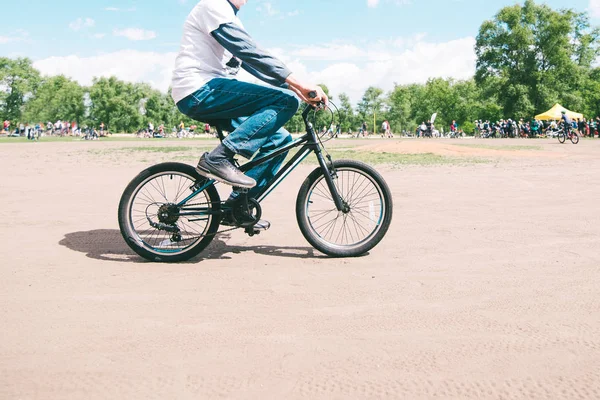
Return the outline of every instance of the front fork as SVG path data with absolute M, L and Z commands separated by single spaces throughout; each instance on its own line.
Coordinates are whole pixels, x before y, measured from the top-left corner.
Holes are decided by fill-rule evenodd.
M 334 167 L 330 156 L 328 154 L 327 157 L 329 163 L 326 161 L 320 148 L 317 146 L 315 150 L 316 155 L 320 166 L 325 178 L 328 187 L 337 210 L 342 212 L 345 214 L 349 212 L 349 207 L 347 203 L 341 197 L 335 184 L 334 179 L 337 179 L 337 172 Z

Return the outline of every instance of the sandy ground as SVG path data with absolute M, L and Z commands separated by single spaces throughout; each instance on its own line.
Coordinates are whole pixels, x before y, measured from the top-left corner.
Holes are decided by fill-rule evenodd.
M 0 399 L 346 399 L 397 398 L 416 399 L 600 399 L 600 140 L 562 146 L 552 140 L 469 142 L 501 146 L 500 150 L 462 147 L 462 151 L 494 158 L 490 163 L 455 166 L 380 168 L 394 193 L 395 211 L 393 224 L 383 242 L 364 258 L 328 259 L 309 247 L 295 224 L 294 203 L 299 184 L 313 167 L 303 166 L 264 203 L 264 215 L 274 224 L 270 231 L 252 239 L 239 232 L 220 236 L 202 256 L 189 263 L 173 265 L 146 263 L 126 247 L 117 229 L 117 205 L 123 188 L 140 170 L 151 163 L 114 150 L 135 144 L 93 142 L 0 144 L 1 175 L 0 312 L 2 324 L 0 346 Z M 455 152 L 456 141 L 396 141 L 388 143 L 369 141 L 365 146 L 382 146 L 389 151 Z M 507 151 L 509 145 L 541 145 L 539 150 Z

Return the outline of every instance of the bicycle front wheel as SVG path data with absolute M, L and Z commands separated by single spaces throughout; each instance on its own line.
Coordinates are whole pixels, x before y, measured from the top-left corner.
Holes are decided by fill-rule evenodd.
M 385 181 L 375 169 L 361 162 L 350 160 L 340 160 L 333 163 L 336 173 L 334 180 L 338 193 L 349 208 L 347 213 L 338 210 L 333 200 L 322 170 L 319 168 L 312 172 L 303 184 L 299 192 L 296 205 L 297 220 L 301 231 L 308 242 L 318 250 L 330 256 L 339 257 L 355 257 L 364 254 L 376 246 L 385 235 L 391 223 L 393 207 L 391 192 Z
M 579 135 L 577 133 L 573 133 L 570 139 L 573 144 L 578 144 L 579 142 Z
M 563 132 L 562 132 L 557 135 L 558 139 L 558 140 L 561 144 L 564 143 L 565 143 L 566 139 L 566 134 Z

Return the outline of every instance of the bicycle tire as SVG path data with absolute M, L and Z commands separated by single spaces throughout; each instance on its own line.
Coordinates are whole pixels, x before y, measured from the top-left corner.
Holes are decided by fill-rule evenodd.
M 198 174 L 192 166 L 179 163 L 163 163 L 151 167 L 143 171 L 131 181 L 124 191 L 119 204 L 118 219 L 121 233 L 128 246 L 140 256 L 150 261 L 166 263 L 187 261 L 197 255 L 209 245 L 218 231 L 220 223 L 219 214 L 210 214 L 204 230 L 190 245 L 178 251 L 171 249 L 159 249 L 147 243 L 136 229 L 132 217 L 133 204 L 143 188 L 156 177 L 170 176 L 170 180 L 179 175 L 181 190 L 186 190 L 186 181 L 181 182 L 182 178 L 189 180 L 192 184 L 204 178 Z M 211 185 L 203 191 L 204 198 L 212 211 L 220 211 L 220 198 L 215 186 Z M 142 215 L 140 220 L 145 219 Z
M 327 255 L 334 257 L 355 257 L 363 255 L 375 247 L 383 238 L 387 232 L 392 221 L 393 209 L 393 204 L 391 192 L 387 184 L 380 174 L 372 167 L 362 162 L 351 160 L 338 160 L 333 163 L 337 173 L 338 179 L 336 183 L 340 196 L 349 203 L 352 203 L 354 197 L 359 195 L 353 192 L 345 193 L 344 188 L 348 191 L 353 189 L 339 182 L 344 173 L 355 172 L 373 184 L 379 197 L 376 201 L 381 203 L 382 212 L 377 222 L 372 221 L 375 227 L 368 237 L 358 242 L 344 245 L 333 243 L 317 231 L 317 228 L 313 225 L 314 219 L 309 216 L 309 204 L 318 185 L 326 182 L 321 168 L 317 168 L 306 178 L 299 191 L 296 204 L 296 214 L 299 227 L 304 237 L 314 248 Z M 345 216 L 335 209 L 330 212 L 336 213 L 346 221 Z M 333 204 L 333 199 L 326 200 Z M 358 229 L 355 225 L 356 232 L 358 237 Z M 352 215 L 352 206 L 349 214 Z M 330 196 L 330 191 L 325 193 Z M 352 217 L 356 225 L 356 220 Z
M 573 145 L 574 144 L 578 144 L 579 142 L 579 135 L 577 133 L 573 133 L 570 139 Z
M 566 134 L 563 132 L 562 132 L 557 135 L 557 136 L 559 143 L 563 144 L 564 142 L 565 144 L 566 138 Z

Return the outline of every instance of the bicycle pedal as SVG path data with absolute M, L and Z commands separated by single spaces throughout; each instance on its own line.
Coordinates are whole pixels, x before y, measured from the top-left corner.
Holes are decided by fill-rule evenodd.
M 247 228 L 246 227 L 245 232 L 248 236 L 252 237 L 256 235 L 260 235 L 261 231 L 253 228 Z

